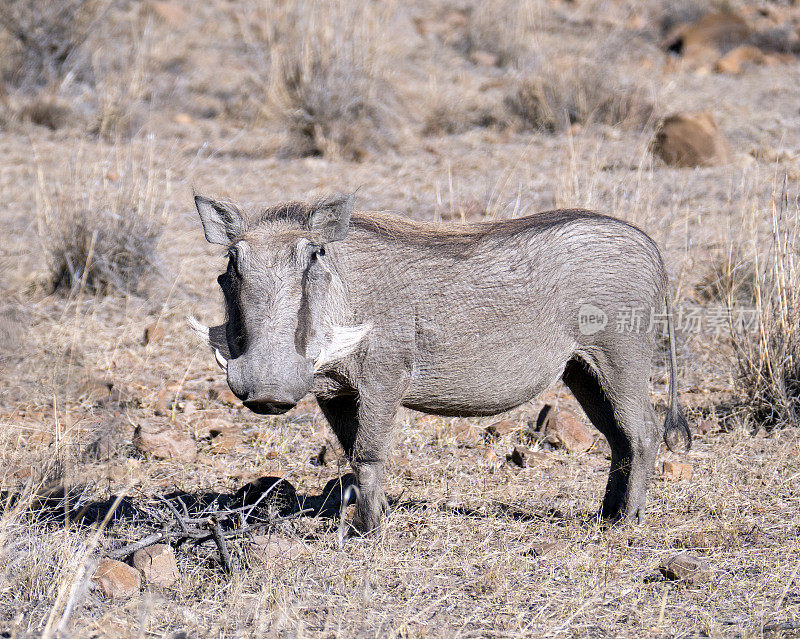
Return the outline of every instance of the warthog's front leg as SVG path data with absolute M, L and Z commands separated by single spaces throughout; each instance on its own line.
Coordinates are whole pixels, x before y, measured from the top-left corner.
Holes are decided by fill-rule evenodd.
M 353 525 L 357 532 L 364 534 L 376 531 L 379 527 L 382 515 L 387 506 L 383 485 L 385 466 L 391 442 L 391 433 L 394 418 L 398 404 L 373 406 L 369 401 L 360 400 L 353 396 L 348 396 L 318 401 L 322 410 L 340 441 L 350 461 L 356 476 L 359 492 Z

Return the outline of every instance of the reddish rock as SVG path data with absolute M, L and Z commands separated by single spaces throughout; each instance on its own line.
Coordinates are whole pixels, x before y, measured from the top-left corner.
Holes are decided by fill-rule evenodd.
M 516 465 L 522 467 L 522 468 L 531 467 L 541 462 L 547 458 L 547 455 L 539 451 L 535 451 L 523 446 L 515 446 L 508 459 Z
M 138 425 L 133 436 L 133 443 L 136 448 L 149 456 L 159 459 L 176 459 L 186 461 L 193 461 L 197 456 L 196 444 L 188 434 L 164 420 L 148 420 Z
M 254 536 L 248 547 L 251 557 L 264 564 L 269 564 L 283 560 L 295 561 L 308 553 L 307 548 L 301 543 L 291 539 L 271 535 L 269 536 Z
M 519 430 L 519 426 L 516 422 L 509 420 L 503 420 L 494 423 L 485 428 L 486 435 L 491 439 L 498 439 Z
M 710 57 L 716 56 L 738 46 L 746 44 L 751 35 L 751 30 L 744 18 L 736 13 L 732 12 L 722 12 L 704 15 L 698 22 L 680 24 L 671 30 L 664 40 L 663 46 L 668 50 L 694 62 L 708 62 Z
M 231 453 L 242 447 L 244 439 L 241 433 L 234 430 L 225 430 L 212 434 L 211 440 L 211 453 Z
M 95 584 L 106 597 L 113 598 L 124 598 L 132 596 L 139 592 L 141 585 L 141 580 L 139 571 L 120 561 L 105 558 L 100 561 L 92 579 Z
M 161 587 L 168 587 L 174 584 L 179 577 L 179 573 L 175 555 L 172 547 L 166 544 L 157 544 L 134 552 L 133 565 L 141 574 L 146 584 L 150 584 Z
M 166 336 L 165 329 L 157 323 L 153 323 L 144 328 L 143 341 L 145 345 L 152 345 L 161 342 Z
M 525 554 L 534 555 L 532 556 L 541 557 L 553 553 L 565 550 L 568 546 L 567 542 L 560 540 L 556 540 L 554 541 L 540 541 L 532 543 L 530 547 Z
M 681 553 L 662 564 L 659 569 L 662 574 L 666 579 L 685 582 L 691 584 L 697 584 L 706 581 L 710 578 L 710 567 L 704 560 L 689 553 Z
M 187 19 L 187 15 L 183 8 L 176 3 L 167 1 L 150 0 L 146 5 L 152 13 L 169 25 L 174 26 L 179 26 L 185 23 Z
M 759 65 L 767 63 L 767 57 L 761 50 L 754 46 L 748 45 L 744 45 L 733 49 L 718 59 L 714 66 L 715 73 L 740 74 L 746 65 Z
M 668 165 L 682 167 L 708 166 L 730 162 L 730 150 L 726 139 L 717 126 L 711 114 L 706 111 L 689 113 L 677 113 L 664 118 L 659 125 L 651 145 L 651 151 Z
M 209 390 L 209 397 L 213 399 L 229 405 L 236 406 L 240 405 L 238 398 L 233 393 L 227 385 L 227 384 L 222 383 L 213 385 Z
M 538 417 L 536 430 L 540 433 L 545 442 L 556 448 L 562 448 L 573 453 L 582 453 L 588 451 L 594 444 L 594 436 L 586 424 L 569 411 L 563 409 L 557 413 L 550 404 L 543 406 Z
M 666 480 L 691 480 L 693 475 L 693 467 L 687 463 L 666 461 L 663 462 L 662 475 Z

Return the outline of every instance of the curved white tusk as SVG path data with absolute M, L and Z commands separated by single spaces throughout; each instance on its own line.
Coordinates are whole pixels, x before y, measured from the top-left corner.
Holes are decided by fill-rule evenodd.
M 186 318 L 192 331 L 204 342 L 207 343 L 209 342 L 210 330 L 208 326 L 206 326 L 197 320 L 194 316 L 191 315 Z
M 227 371 L 228 362 L 222 355 L 219 350 L 220 349 L 215 349 L 214 354 L 215 354 L 215 358 L 217 362 L 221 369 Z

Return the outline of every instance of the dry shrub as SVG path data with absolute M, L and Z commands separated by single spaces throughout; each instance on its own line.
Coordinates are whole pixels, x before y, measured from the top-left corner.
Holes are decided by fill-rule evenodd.
M 69 76 L 79 77 L 90 72 L 87 55 L 82 49 L 93 25 L 109 3 L 104 0 L 53 0 L 34 2 L 27 0 L 4 0 L 0 5 L 0 26 L 11 36 L 15 44 L 5 62 L 8 67 L 3 69 L 6 80 L 16 87 L 35 87 L 58 85 Z
M 22 104 L 16 114 L 19 120 L 48 128 L 52 130 L 60 129 L 70 123 L 74 116 L 74 112 L 66 102 L 52 95 L 39 94 L 33 97 Z
M 398 98 L 387 81 L 387 70 L 381 51 L 381 38 L 378 22 L 386 17 L 378 15 L 374 5 L 365 1 L 325 3 L 313 0 L 295 0 L 284 3 L 269 3 L 262 28 L 250 31 L 247 37 L 259 53 L 265 97 L 263 113 L 282 124 L 290 138 L 286 149 L 293 155 L 324 155 L 351 160 L 358 160 L 396 145 L 402 121 L 399 115 Z
M 462 133 L 477 127 L 483 128 L 504 123 L 506 119 L 498 105 L 491 97 L 479 95 L 469 96 L 462 94 L 457 94 L 436 89 L 431 92 L 426 104 L 427 112 L 424 116 L 422 135 L 429 136 L 451 135 Z
M 164 186 L 166 180 L 159 179 L 152 165 L 140 165 L 130 157 L 121 168 L 110 169 L 101 165 L 79 166 L 72 181 L 84 188 L 80 196 L 73 196 L 59 186 L 50 190 L 41 182 L 38 195 L 37 218 L 39 235 L 47 262 L 48 283 L 51 290 L 68 292 L 78 289 L 97 294 L 108 294 L 114 292 L 136 292 L 143 277 L 155 271 L 158 264 L 157 247 L 165 225 Z
M 793 213 L 787 216 L 788 206 L 784 193 L 781 207 L 772 206 L 772 247 L 764 259 L 756 255 L 754 265 L 758 275 L 755 298 L 759 321 L 759 330 L 754 340 L 735 338 L 735 347 L 738 358 L 740 387 L 746 403 L 750 405 L 755 423 L 769 426 L 800 425 L 800 256 L 800 236 L 800 205 L 796 204 Z
M 455 44 L 467 57 L 473 57 L 480 52 L 487 53 L 496 58 L 498 66 L 520 65 L 530 54 L 533 28 L 536 23 L 536 17 L 541 10 L 539 3 L 531 0 L 502 0 L 498 2 L 478 2 L 469 10 L 463 40 Z
M 732 305 L 738 302 L 753 305 L 756 301 L 756 289 L 758 285 L 758 278 L 754 266 L 753 259 L 745 256 L 738 250 L 729 252 L 712 260 L 705 274 L 695 288 L 699 298 L 706 302 L 721 302 Z
M 572 124 L 598 123 L 636 128 L 644 127 L 651 119 L 653 112 L 653 104 L 648 91 L 641 84 L 624 80 L 609 70 L 613 65 L 594 62 L 585 59 L 577 60 L 572 59 L 554 62 L 520 78 L 515 89 L 504 101 L 511 116 L 524 128 L 554 132 L 565 128 Z

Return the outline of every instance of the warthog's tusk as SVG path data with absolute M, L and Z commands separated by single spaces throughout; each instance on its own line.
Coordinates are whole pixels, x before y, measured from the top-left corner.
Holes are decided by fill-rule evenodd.
M 194 316 L 190 315 L 187 319 L 189 325 L 192 330 L 203 342 L 208 343 L 210 335 L 210 330 L 208 326 L 206 326 L 197 320 Z
M 227 371 L 228 362 L 222 355 L 219 350 L 220 349 L 215 349 L 214 352 L 216 361 L 222 370 Z

